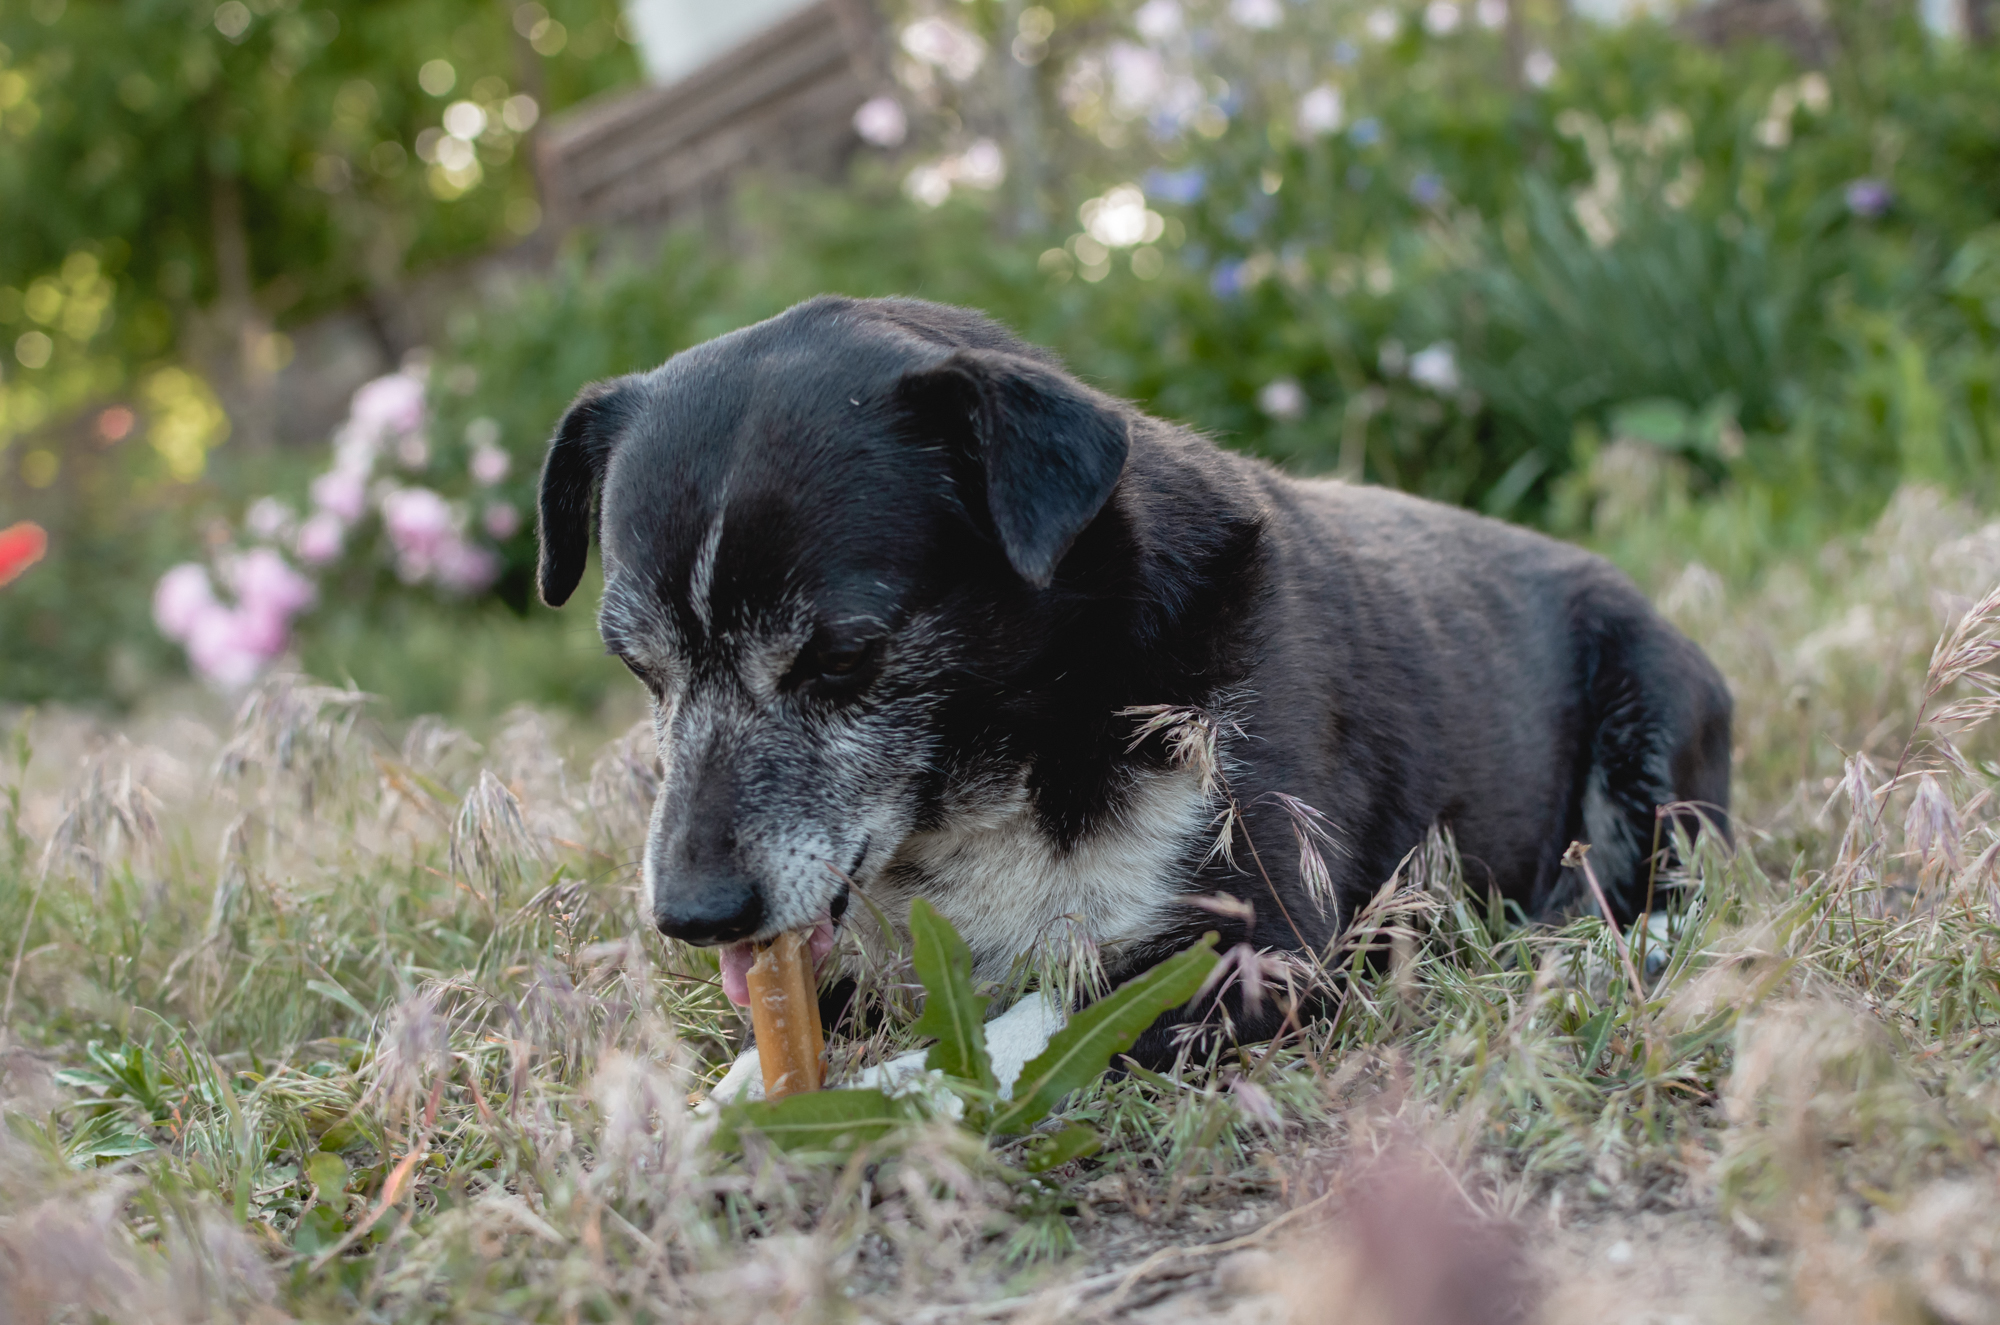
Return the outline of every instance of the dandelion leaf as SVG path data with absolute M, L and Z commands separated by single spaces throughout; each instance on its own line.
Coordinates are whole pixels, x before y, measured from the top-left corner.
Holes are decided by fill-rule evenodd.
M 1216 936 L 1211 932 L 1196 945 L 1133 978 L 1105 998 L 1080 1011 L 1050 1041 L 1045 1051 L 1025 1066 L 1015 1086 L 1013 1101 L 996 1113 L 990 1130 L 998 1135 L 1023 1132 L 1045 1117 L 1065 1095 L 1095 1079 L 1104 1072 L 1114 1056 L 1125 1052 L 1160 1015 L 1193 999 L 1217 960 L 1214 950 Z
M 780 1150 L 796 1152 L 844 1152 L 881 1138 L 910 1117 L 907 1109 L 877 1089 L 843 1089 L 803 1093 L 774 1100 L 749 1102 L 729 1109 L 713 1141 L 716 1147 L 727 1150 L 740 1149 L 742 1132 L 754 1131 Z
M 950 924 L 920 897 L 912 902 L 909 918 L 914 950 L 913 959 L 916 973 L 927 992 L 926 1004 L 912 1029 L 915 1034 L 936 1037 L 937 1041 L 926 1056 L 926 1067 L 994 1091 L 997 1087 L 986 1045 L 984 1018 L 989 999 L 976 995 L 972 981 L 972 959 L 969 949 Z

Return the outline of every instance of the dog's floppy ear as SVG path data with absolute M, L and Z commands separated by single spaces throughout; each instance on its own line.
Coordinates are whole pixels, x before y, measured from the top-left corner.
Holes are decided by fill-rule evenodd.
M 542 602 L 554 608 L 562 605 L 572 594 L 581 579 L 587 559 L 593 504 L 622 416 L 630 378 L 595 383 L 583 389 L 559 423 L 543 466 L 538 511 L 539 558 L 538 587 Z
M 935 366 L 907 374 L 901 385 L 902 398 L 921 428 L 959 435 L 969 443 L 984 487 L 987 512 L 1012 566 L 1030 585 L 1048 587 L 1063 556 L 1107 502 L 1123 470 L 1129 449 L 1128 426 L 1114 404 L 1051 366 L 1015 354 L 962 349 Z

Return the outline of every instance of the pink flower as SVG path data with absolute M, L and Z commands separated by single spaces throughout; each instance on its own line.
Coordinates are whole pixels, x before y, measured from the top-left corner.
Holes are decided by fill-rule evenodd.
M 343 548 L 344 528 L 342 521 L 333 512 L 323 511 L 307 519 L 300 528 L 296 539 L 295 548 L 300 559 L 310 566 L 323 566 L 338 558 Z
M 504 542 L 518 532 L 522 523 L 520 512 L 509 502 L 495 502 L 487 506 L 482 516 L 482 525 L 486 533 L 497 542 Z
M 857 134 L 872 145 L 884 148 L 892 148 L 901 144 L 907 135 L 908 123 L 905 111 L 893 96 L 879 95 L 866 102 L 855 112 L 852 123 Z
M 475 482 L 482 486 L 493 486 L 507 477 L 511 467 L 511 456 L 496 445 L 476 445 L 469 461 L 469 470 Z
M 316 601 L 317 591 L 312 582 L 297 572 L 274 550 L 261 547 L 245 553 L 229 567 L 231 585 L 246 613 L 276 621 L 281 635 L 286 622 Z
M 393 373 L 370 381 L 355 392 L 350 408 L 350 419 L 363 434 L 375 438 L 418 431 L 424 420 L 424 383 L 409 373 Z
M 198 563 L 183 563 L 168 570 L 157 584 L 153 600 L 153 613 L 156 624 L 165 637 L 186 644 L 200 619 L 208 609 L 219 607 L 207 569 Z
M 443 497 L 430 489 L 410 487 L 393 490 L 383 498 L 381 506 L 385 526 L 396 552 L 399 577 L 408 583 L 417 583 L 431 575 L 441 554 L 448 545 L 457 541 L 452 510 Z
M 275 497 L 266 496 L 252 503 L 245 515 L 245 526 L 252 535 L 260 539 L 273 541 L 284 537 L 292 528 L 296 520 L 296 513 L 289 504 Z
M 487 589 L 499 575 L 499 557 L 489 549 L 454 538 L 440 550 L 434 565 L 434 574 L 440 586 L 451 592 L 470 595 Z
M 314 479 L 310 488 L 311 499 L 317 508 L 334 516 L 344 525 L 352 524 L 360 519 L 366 508 L 366 487 L 365 474 L 344 468 L 338 468 Z
M 452 513 L 446 500 L 436 492 L 425 488 L 409 487 L 394 490 L 383 498 L 382 509 L 385 525 L 392 541 L 400 551 L 426 554 L 434 552 L 452 530 Z
M 203 678 L 225 689 L 237 689 L 252 682 L 267 664 L 282 654 L 288 639 L 284 619 L 245 609 L 234 609 L 213 602 L 198 615 L 187 644 L 191 664 Z

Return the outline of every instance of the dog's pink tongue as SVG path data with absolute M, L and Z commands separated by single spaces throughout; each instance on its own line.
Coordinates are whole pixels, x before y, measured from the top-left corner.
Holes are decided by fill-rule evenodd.
M 755 950 L 751 943 L 743 942 L 722 947 L 719 955 L 722 984 L 725 994 L 732 1003 L 738 1006 L 747 1006 L 749 1002 L 748 973 L 755 959 Z M 809 936 L 809 947 L 816 970 L 829 956 L 835 944 L 835 930 L 830 915 L 822 914 L 815 922 Z
M 724 947 L 720 953 L 720 971 L 724 991 L 728 999 L 737 1006 L 747 1006 L 749 1001 L 747 976 L 754 959 L 753 946 L 748 941 Z

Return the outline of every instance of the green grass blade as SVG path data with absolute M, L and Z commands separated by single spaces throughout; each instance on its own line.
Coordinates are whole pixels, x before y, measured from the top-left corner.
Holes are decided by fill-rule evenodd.
M 1096 1129 L 1084 1124 L 1072 1123 L 1051 1136 L 1037 1138 L 1024 1157 L 1023 1168 L 1029 1174 L 1042 1173 L 1075 1159 L 1095 1154 L 1102 1148 L 1102 1137 Z
M 1140 974 L 1103 999 L 1081 1011 L 1051 1039 L 1046 1049 L 1024 1067 L 1011 1103 L 997 1113 L 989 1130 L 997 1135 L 1023 1132 L 1045 1117 L 1064 1096 L 1101 1075 L 1115 1055 L 1125 1052 L 1161 1014 L 1185 1003 L 1197 993 L 1217 959 L 1214 952 L 1215 935 L 1209 934 L 1193 947 Z
M 972 958 L 968 947 L 952 927 L 926 900 L 914 899 L 908 917 L 913 940 L 915 970 L 927 993 L 926 1004 L 911 1030 L 916 1034 L 938 1038 L 926 1057 L 926 1066 L 991 1091 L 997 1088 L 986 1046 L 984 1019 L 989 1000 L 976 994 L 972 981 Z

